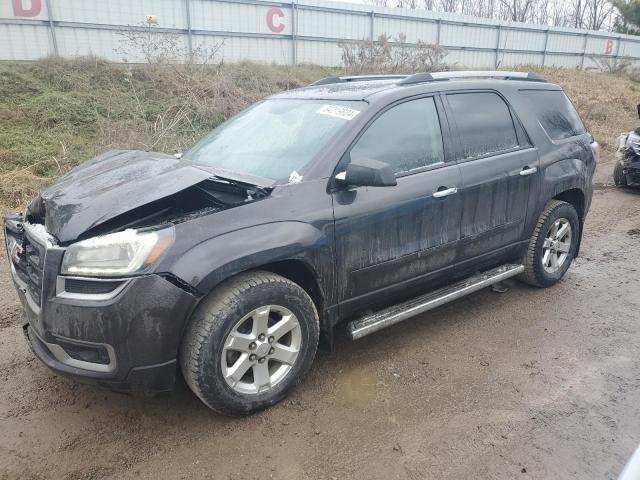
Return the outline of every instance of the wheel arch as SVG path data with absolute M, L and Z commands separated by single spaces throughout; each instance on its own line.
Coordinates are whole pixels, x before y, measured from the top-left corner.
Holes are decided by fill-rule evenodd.
M 299 285 L 309 295 L 317 309 L 321 325 L 323 324 L 322 320 L 325 303 L 325 296 L 322 288 L 317 279 L 317 274 L 311 265 L 300 259 L 286 259 L 265 264 L 257 267 L 251 270 L 259 270 L 268 271 L 282 276 Z
M 580 230 L 575 255 L 575 257 L 578 257 L 580 250 L 585 214 L 585 196 L 583 191 L 578 188 L 571 188 L 555 195 L 553 199 L 566 202 L 573 206 L 578 214 L 580 225 Z
M 553 199 L 564 201 L 572 205 L 576 210 L 580 219 L 581 223 L 584 221 L 585 197 L 584 193 L 581 189 L 577 188 L 571 188 L 555 195 Z

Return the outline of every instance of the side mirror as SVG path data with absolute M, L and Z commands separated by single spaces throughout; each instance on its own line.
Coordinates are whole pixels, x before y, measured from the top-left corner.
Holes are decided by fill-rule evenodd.
M 395 186 L 397 183 L 393 170 L 388 164 L 380 161 L 369 159 L 355 159 L 350 162 L 346 171 L 338 173 L 335 178 L 340 184 L 348 186 Z

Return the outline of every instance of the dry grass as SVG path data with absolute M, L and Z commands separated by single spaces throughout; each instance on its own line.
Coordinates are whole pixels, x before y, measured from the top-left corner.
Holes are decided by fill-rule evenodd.
M 112 64 L 96 59 L 85 59 L 73 61 L 47 60 L 28 64 L 0 63 L 0 212 L 20 209 L 41 189 L 78 163 L 109 149 L 122 148 L 175 152 L 180 151 L 230 116 L 263 97 L 275 92 L 304 85 L 324 76 L 337 74 L 336 70 L 313 66 L 279 66 L 244 63 L 232 65 L 151 65 L 137 66 Z M 618 133 L 637 127 L 636 105 L 640 84 L 624 74 L 596 73 L 569 70 L 532 68 L 564 87 L 590 129 L 602 146 L 605 157 L 612 155 Z
M 76 60 L 49 59 L 29 64 L 0 63 L 0 212 L 21 209 L 36 192 L 79 163 L 109 149 L 134 149 L 173 152 L 181 151 L 223 121 L 261 98 L 276 92 L 304 85 L 336 72 L 327 68 L 312 66 L 280 67 L 247 63 L 228 65 L 174 65 L 170 64 L 116 65 L 93 58 Z

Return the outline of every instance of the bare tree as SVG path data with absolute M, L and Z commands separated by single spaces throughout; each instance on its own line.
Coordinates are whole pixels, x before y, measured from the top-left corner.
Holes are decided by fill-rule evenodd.
M 389 7 L 395 6 L 410 9 L 423 9 L 440 12 L 465 14 L 479 17 L 490 18 L 519 22 L 556 26 L 580 28 L 595 30 L 612 30 L 616 25 L 615 21 L 620 15 L 610 0 L 366 0 L 375 5 Z
M 605 23 L 609 23 L 616 8 L 606 0 L 585 0 L 587 4 L 586 9 L 586 28 L 593 30 L 601 30 Z M 610 28 L 613 25 L 609 25 Z
M 438 0 L 439 2 L 439 6 L 438 10 L 444 12 L 452 13 L 457 11 L 458 5 L 458 0 Z
M 507 19 L 514 21 L 520 22 L 524 22 L 528 20 L 531 10 L 532 5 L 534 0 L 501 0 L 501 2 L 508 15 Z
M 395 6 L 395 2 L 392 0 L 371 0 L 371 4 L 375 6 L 386 7 L 391 7 Z

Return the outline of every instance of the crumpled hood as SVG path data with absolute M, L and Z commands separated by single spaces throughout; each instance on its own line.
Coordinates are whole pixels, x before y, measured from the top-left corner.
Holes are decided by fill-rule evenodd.
M 110 151 L 76 167 L 36 198 L 29 207 L 27 214 L 36 218 L 44 216 L 46 230 L 62 243 L 73 241 L 84 232 L 104 222 L 133 209 L 176 193 L 211 177 L 212 173 L 191 163 L 163 153 L 135 151 Z

